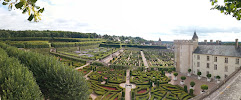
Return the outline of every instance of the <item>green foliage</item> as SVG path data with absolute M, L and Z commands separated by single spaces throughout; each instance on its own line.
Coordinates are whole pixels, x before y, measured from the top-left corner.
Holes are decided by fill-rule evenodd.
M 172 69 L 168 69 L 168 73 L 171 73 L 172 71 Z
M 37 0 L 15 0 L 17 1 L 13 0 L 4 0 L 2 4 L 4 5 L 8 5 L 9 11 L 10 9 L 11 11 L 14 4 L 15 8 L 24 11 L 21 13 L 25 14 L 24 13 L 28 12 L 29 17 L 28 20 L 31 21 L 32 21 L 33 18 L 35 22 L 37 22 L 42 19 L 39 17 L 41 16 L 40 13 L 43 13 L 44 9 L 44 8 L 39 9 L 41 8 L 35 4 Z
M 174 74 L 174 76 L 178 76 L 178 73 L 176 72 L 172 74 Z
M 192 82 L 191 80 L 190 85 L 192 88 L 195 84 L 195 82 L 193 81 Z
M 48 31 L 50 30 L 42 31 L 32 30 L 20 31 L 4 30 L 0 30 L 0 37 L 2 38 L 6 38 L 18 40 L 21 39 L 20 41 L 27 41 L 25 40 L 27 39 L 29 42 L 29 39 L 34 40 L 42 40 L 42 39 L 46 40 L 50 40 L 52 39 L 56 41 L 63 42 L 83 42 L 82 39 L 77 39 L 80 38 L 98 38 L 101 36 L 95 33 L 85 33 L 77 32 L 61 31 Z M 23 37 L 21 38 L 10 38 L 12 37 Z M 60 37 L 66 37 L 64 38 L 58 38 Z M 84 41 L 87 41 L 87 39 L 84 39 Z
M 199 76 L 203 73 L 200 72 L 198 72 L 197 75 Z
M 211 77 L 211 74 L 209 74 L 205 75 L 209 78 Z
M 91 65 L 102 66 L 104 66 L 103 63 L 96 61 L 95 61 L 91 63 Z
M 218 4 L 218 0 L 210 0 L 212 3 L 213 8 L 211 8 L 212 10 L 215 9 L 219 10 L 220 12 L 225 14 L 226 15 L 231 15 L 238 20 L 240 20 L 241 18 L 241 14 L 240 16 L 241 12 L 241 9 L 240 11 L 241 5 L 241 1 L 239 0 L 224 0 L 224 5 L 220 5 Z
M 185 80 L 187 78 L 185 76 L 181 76 L 181 80 Z
M 187 87 L 188 86 L 184 85 L 184 91 L 188 93 Z
M 29 100 L 33 99 L 37 100 L 41 100 L 43 99 L 42 94 L 38 85 L 36 82 L 35 78 L 33 76 L 32 72 L 28 70 L 28 68 L 21 64 L 20 63 L 17 59 L 8 57 L 7 53 L 2 49 L 0 47 L 0 91 L 1 99 L 4 100 Z
M 191 69 L 188 69 L 189 74 L 191 71 Z
M 195 90 L 191 89 L 189 91 L 189 95 L 193 96 L 193 91 Z
M 215 77 L 218 79 L 222 78 L 218 75 Z
M 201 85 L 201 88 L 203 91 L 208 89 L 208 86 L 204 84 L 205 85 Z
M 56 99 L 60 100 L 73 99 L 78 99 L 83 100 L 87 99 L 89 95 L 88 91 L 88 87 L 87 83 L 81 73 L 80 73 L 73 69 L 69 67 L 65 66 L 54 57 L 50 56 L 47 56 L 40 54 L 32 52 L 26 52 L 18 49 L 14 47 L 9 46 L 2 43 L 0 43 L 0 46 L 5 49 L 9 55 L 17 58 L 24 64 L 32 71 L 41 90 L 45 97 L 46 98 L 52 99 L 56 100 Z

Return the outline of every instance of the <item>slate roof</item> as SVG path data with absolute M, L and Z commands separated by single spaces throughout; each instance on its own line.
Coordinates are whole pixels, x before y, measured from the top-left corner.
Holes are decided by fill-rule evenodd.
M 192 39 L 192 40 L 197 39 L 198 39 L 198 37 L 196 33 L 196 31 L 195 31 L 193 36 Z
M 195 50 L 193 53 L 198 54 L 204 54 L 213 55 L 228 56 L 237 57 L 241 57 L 241 53 L 240 51 L 236 49 L 234 45 L 199 45 Z

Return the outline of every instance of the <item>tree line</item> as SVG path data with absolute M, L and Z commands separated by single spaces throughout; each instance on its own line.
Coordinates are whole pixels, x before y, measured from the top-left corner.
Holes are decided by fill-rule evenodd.
M 102 36 L 95 33 L 84 33 L 78 32 L 62 31 L 52 31 L 46 30 L 42 31 L 34 30 L 16 31 L 8 30 L 0 30 L 0 37 L 4 38 L 17 37 L 58 37 L 73 38 L 99 38 Z

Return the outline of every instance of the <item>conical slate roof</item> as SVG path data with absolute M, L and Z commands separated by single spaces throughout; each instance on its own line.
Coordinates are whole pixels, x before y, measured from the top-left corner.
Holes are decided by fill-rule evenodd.
M 193 37 L 192 36 L 192 40 L 198 39 L 198 35 L 197 37 L 196 32 L 195 30 Z

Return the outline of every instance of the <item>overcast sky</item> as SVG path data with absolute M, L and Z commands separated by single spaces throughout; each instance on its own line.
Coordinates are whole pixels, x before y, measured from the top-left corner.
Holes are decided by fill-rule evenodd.
M 61 30 L 66 31 L 89 32 L 95 32 L 98 34 L 104 34 L 122 36 L 120 35 L 129 36 L 138 36 L 148 40 L 158 40 L 159 36 L 164 41 L 171 41 L 177 39 L 191 39 L 194 31 L 196 31 L 200 41 L 214 39 L 212 40 L 233 41 L 237 38 L 241 39 L 241 22 L 230 16 L 225 15 L 216 10 L 210 10 L 211 6 L 210 0 L 38 0 L 37 5 L 45 8 L 41 21 L 37 23 L 27 21 L 28 15 L 26 14 L 22 14 L 21 11 L 17 10 L 8 11 L 7 6 L 0 5 L 0 29 L 23 30 Z

